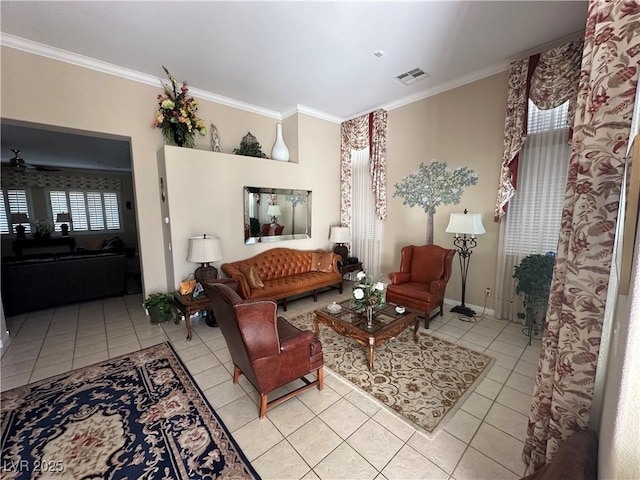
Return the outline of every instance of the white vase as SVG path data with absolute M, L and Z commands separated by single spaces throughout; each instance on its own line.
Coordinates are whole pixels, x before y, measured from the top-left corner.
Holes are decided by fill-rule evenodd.
M 282 134 L 282 124 L 276 124 L 277 130 L 276 140 L 273 146 L 271 153 L 271 158 L 275 160 L 284 161 L 289 161 L 289 152 L 288 148 L 285 143 Z

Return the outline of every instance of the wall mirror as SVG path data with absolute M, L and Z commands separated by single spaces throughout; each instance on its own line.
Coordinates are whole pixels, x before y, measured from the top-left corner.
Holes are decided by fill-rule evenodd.
M 256 187 L 244 186 L 244 244 L 279 242 L 277 241 L 311 238 L 311 209 L 312 191 L 302 190 Z

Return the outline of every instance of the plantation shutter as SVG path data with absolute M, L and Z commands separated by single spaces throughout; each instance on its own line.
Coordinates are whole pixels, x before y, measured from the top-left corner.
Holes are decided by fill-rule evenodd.
M 0 229 L 1 233 L 8 234 L 13 232 L 15 225 L 12 224 L 10 220 L 10 215 L 17 213 L 25 213 L 29 217 L 29 212 L 26 191 L 17 189 L 10 189 L 5 191 L 0 190 L 2 193 L 2 208 L 0 222 Z M 23 224 L 26 233 L 31 233 L 31 225 L 27 223 Z
M 106 228 L 109 230 L 119 230 L 120 228 L 119 210 L 118 205 L 118 199 L 116 193 L 103 193 L 104 203 L 104 207 L 106 223 Z
M 11 233 L 9 228 L 9 224 L 5 205 L 4 198 L 4 192 L 0 191 L 2 194 L 2 202 L 0 202 L 0 234 L 6 234 Z
M 89 227 L 87 216 L 86 205 L 83 192 L 68 192 L 68 196 L 72 220 L 73 218 L 73 231 L 87 231 Z
M 65 191 L 50 191 L 49 193 L 51 210 L 55 231 L 61 231 L 61 224 L 67 222 L 56 222 L 57 214 L 62 213 L 69 213 L 67 198 Z

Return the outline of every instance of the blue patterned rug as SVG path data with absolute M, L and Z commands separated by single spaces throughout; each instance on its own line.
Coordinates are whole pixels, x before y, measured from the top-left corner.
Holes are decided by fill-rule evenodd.
M 165 343 L 5 392 L 0 395 L 1 429 L 2 436 L 0 474 L 1 479 L 57 478 L 62 479 L 100 478 L 119 479 L 210 479 L 215 478 L 256 479 L 260 478 L 248 461 L 228 430 L 199 389 L 169 343 Z

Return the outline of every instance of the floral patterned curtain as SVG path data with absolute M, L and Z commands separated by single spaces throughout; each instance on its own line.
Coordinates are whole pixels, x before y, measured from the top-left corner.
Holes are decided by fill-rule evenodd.
M 580 77 L 580 65 L 582 56 L 583 40 L 576 40 L 533 56 L 512 63 L 510 69 L 505 126 L 504 149 L 494 216 L 494 221 L 499 222 L 506 213 L 506 205 L 515 193 L 517 173 L 518 157 L 526 135 L 527 103 L 528 97 L 540 109 L 545 110 L 555 108 L 569 100 L 568 124 L 573 126 L 577 90 Z
M 577 431 L 588 427 L 613 250 L 625 156 L 630 133 L 640 56 L 640 3 L 633 1 L 613 1 L 591 0 L 588 14 L 570 165 L 556 262 L 547 317 L 523 456 L 528 466 L 527 473 L 533 472 L 553 458 L 563 440 Z
M 555 108 L 569 100 L 568 119 L 568 125 L 574 125 L 575 113 L 580 76 L 580 67 L 583 53 L 584 41 L 580 39 L 541 53 L 538 58 L 531 77 L 529 97 L 539 109 L 544 110 Z
M 527 58 L 513 63 L 510 68 L 506 115 L 505 120 L 504 150 L 494 217 L 494 221 L 499 221 L 505 213 L 504 208 L 515 192 L 515 170 L 511 171 L 517 164 L 517 158 L 524 142 L 527 111 L 527 75 L 529 62 Z M 515 160 L 516 164 L 512 164 Z
M 376 215 L 382 220 L 386 219 L 386 150 L 387 112 L 381 109 L 374 112 L 343 122 L 341 126 L 341 168 L 340 172 L 341 188 L 341 211 L 340 218 L 342 226 L 351 226 L 351 207 L 352 187 L 351 150 L 360 150 L 370 147 L 370 172 L 373 182 L 373 192 L 376 204 Z
M 387 113 L 386 111 L 381 109 L 370 114 L 371 137 L 370 148 L 370 172 L 373 184 L 373 191 L 375 198 L 377 217 L 381 220 L 386 219 L 387 211 L 386 180 Z

